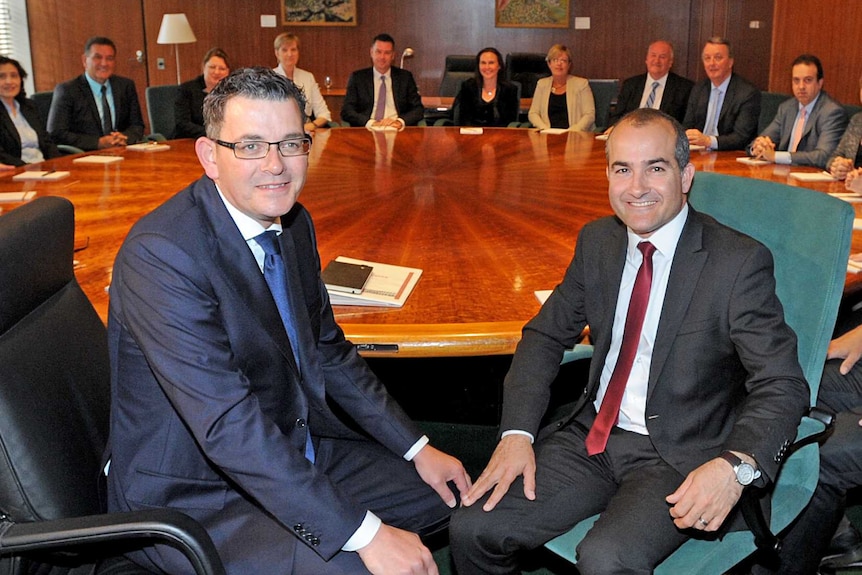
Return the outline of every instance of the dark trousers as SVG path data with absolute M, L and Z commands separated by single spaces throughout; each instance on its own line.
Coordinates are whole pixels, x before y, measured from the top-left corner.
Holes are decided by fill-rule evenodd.
M 660 458 L 648 437 L 614 428 L 605 453 L 592 457 L 587 456 L 584 443 L 588 428 L 596 414 L 591 410 L 571 424 L 545 438 L 536 445 L 536 501 L 529 501 L 523 496 L 523 481 L 518 479 L 493 511 L 482 511 L 484 499 L 467 508 L 461 508 L 453 515 L 450 530 L 451 550 L 459 575 L 519 573 L 518 556 L 520 551 L 535 548 L 570 529 L 578 522 L 600 512 L 600 517 L 577 549 L 579 572 L 583 575 L 606 573 L 651 573 L 656 566 L 690 536 L 673 525 L 665 498 L 681 484 L 684 477 Z

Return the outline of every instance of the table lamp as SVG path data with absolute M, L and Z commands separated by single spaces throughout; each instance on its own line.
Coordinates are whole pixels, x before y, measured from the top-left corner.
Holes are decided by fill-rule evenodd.
M 157 40 L 157 44 L 173 44 L 176 56 L 177 84 L 181 83 L 179 56 L 177 44 L 192 43 L 196 42 L 196 38 L 184 13 L 177 13 L 175 14 L 164 14 L 161 23 Z

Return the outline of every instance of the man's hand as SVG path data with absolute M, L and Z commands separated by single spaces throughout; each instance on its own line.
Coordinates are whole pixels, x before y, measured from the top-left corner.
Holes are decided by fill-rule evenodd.
M 103 149 L 118 146 L 125 146 L 127 142 L 127 136 L 120 132 L 112 132 L 112 133 L 99 138 L 98 145 L 99 149 Z
M 857 178 L 862 177 L 862 167 L 850 171 L 846 174 L 845 181 L 845 188 L 850 189 L 852 182 Z
M 845 376 L 862 356 L 862 325 L 855 328 L 830 342 L 827 352 L 827 359 L 844 359 L 839 368 L 841 374 Z M 858 261 L 860 259 L 860 254 L 855 254 L 850 258 Z
M 449 481 L 453 481 L 458 489 L 462 500 L 471 486 L 471 479 L 459 460 L 426 444 L 414 457 L 413 461 L 417 471 L 423 481 L 434 489 L 445 503 L 451 508 L 456 507 L 457 501 L 447 483 Z
M 722 524 L 741 496 L 744 487 L 737 482 L 733 469 L 725 459 L 715 458 L 705 463 L 691 472 L 677 490 L 665 499 L 671 505 L 670 514 L 674 519 L 674 524 L 681 529 L 693 528 L 705 531 L 716 531 Z M 751 458 L 744 455 L 736 454 L 750 463 L 754 462 Z
M 391 127 L 397 130 L 399 130 L 404 127 L 401 121 L 397 118 L 386 118 L 376 121 L 371 125 L 384 128 Z
M 700 130 L 694 129 L 689 129 L 685 131 L 688 138 L 690 144 L 702 146 L 705 148 L 709 148 L 711 145 L 711 141 L 710 137 L 704 134 Z
M 752 155 L 756 158 L 760 158 L 773 163 L 775 159 L 775 144 L 768 136 L 759 136 L 754 141 L 751 147 Z
M 511 484 L 518 476 L 523 475 L 525 497 L 530 500 L 535 500 L 535 473 L 536 469 L 535 456 L 529 437 L 521 434 L 510 434 L 501 439 L 485 469 L 466 495 L 462 497 L 462 505 L 467 506 L 472 505 L 490 489 L 494 487 L 493 492 L 483 507 L 483 511 L 491 511 L 507 492 Z
M 366 568 L 374 575 L 438 575 L 438 570 L 431 553 L 423 544 L 418 536 L 414 533 L 383 524 L 369 544 L 357 551 Z

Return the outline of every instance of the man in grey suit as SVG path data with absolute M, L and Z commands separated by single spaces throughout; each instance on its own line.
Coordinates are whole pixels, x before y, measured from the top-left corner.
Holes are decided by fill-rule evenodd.
M 794 97 L 781 103 L 774 118 L 761 135 L 751 143 L 750 150 L 752 156 L 779 164 L 807 165 L 825 168 L 829 158 L 837 146 L 847 124 L 847 116 L 843 106 L 822 90 L 824 79 L 823 68 L 819 58 L 810 54 L 802 54 L 792 62 L 792 88 Z
M 645 61 L 647 73 L 627 78 L 623 83 L 614 109 L 609 118 L 611 127 L 626 114 L 638 108 L 649 107 L 659 109 L 681 122 L 684 118 L 690 93 L 693 83 L 688 79 L 678 75 L 671 71 L 674 59 L 674 48 L 668 41 L 656 40 L 649 45 Z
M 686 202 L 694 174 L 685 133 L 676 121 L 657 110 L 637 109 L 619 122 L 607 141 L 609 198 L 616 215 L 590 223 L 580 232 L 572 264 L 539 313 L 526 325 L 504 385 L 501 438 L 485 470 L 462 500 L 449 528 L 458 575 L 518 573 L 517 552 L 539 546 L 594 514 L 602 514 L 578 547 L 578 571 L 583 575 L 602 573 L 647 573 L 690 537 L 713 536 L 742 526 L 735 506 L 747 485 L 765 485 L 773 481 L 809 401 L 809 390 L 798 363 L 795 333 L 784 323 L 782 307 L 776 295 L 771 254 L 762 244 L 695 211 Z M 572 411 L 540 428 L 563 353 L 575 344 L 588 324 L 595 347 L 589 378 Z
M 713 37 L 707 41 L 702 52 L 702 60 L 707 78 L 694 86 L 690 94 L 686 113 L 683 122 L 690 144 L 713 150 L 743 150 L 756 135 L 761 103 L 761 92 L 757 87 L 733 72 L 734 59 L 729 41 L 720 37 Z
M 416 125 L 424 116 L 424 108 L 414 78 L 409 71 L 392 66 L 395 55 L 394 39 L 388 34 L 379 34 L 374 38 L 370 52 L 373 66 L 353 72 L 349 78 L 344 101 L 341 112 L 341 118 L 352 126 L 374 128 L 400 130 L 407 126 Z
M 143 138 L 144 124 L 135 85 L 132 80 L 114 74 L 116 59 L 116 47 L 111 39 L 103 37 L 92 37 L 86 43 L 82 60 L 85 70 L 84 74 L 55 87 L 47 124 L 48 130 L 56 143 L 71 145 L 84 150 L 94 150 L 136 143 Z

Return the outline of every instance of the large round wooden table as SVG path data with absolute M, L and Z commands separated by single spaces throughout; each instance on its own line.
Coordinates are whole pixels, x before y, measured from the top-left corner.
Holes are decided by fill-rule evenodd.
M 322 131 L 315 136 L 310 156 L 308 180 L 300 199 L 309 209 L 316 225 L 322 263 L 339 255 L 423 269 L 422 277 L 402 309 L 335 306 L 336 318 L 353 343 L 398 345 L 396 356 L 436 356 L 512 354 L 523 326 L 541 307 L 534 292 L 555 287 L 572 257 L 578 232 L 586 222 L 612 213 L 608 202 L 603 143 L 589 134 L 547 135 L 520 129 L 486 129 L 482 135 L 462 135 L 457 128 L 408 128 L 399 133 L 372 132 L 358 127 Z M 71 177 L 57 182 L 13 182 L 9 176 L 0 178 L 0 192 L 33 189 L 39 194 L 69 197 L 76 207 L 76 246 L 87 248 L 78 252 L 77 278 L 101 317 L 106 321 L 111 266 L 116 253 L 132 223 L 203 174 L 190 140 L 170 141 L 171 150 L 160 152 L 136 152 L 119 149 L 99 152 L 124 156 L 124 161 L 106 165 L 73 164 L 70 156 L 44 163 L 40 169 L 71 170 Z M 751 167 L 736 162 L 739 152 L 694 152 L 695 168 L 798 184 L 787 176 L 790 166 Z M 844 191 L 841 183 L 806 184 L 823 192 Z M 862 241 L 854 237 L 854 251 L 862 251 Z

